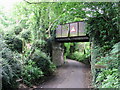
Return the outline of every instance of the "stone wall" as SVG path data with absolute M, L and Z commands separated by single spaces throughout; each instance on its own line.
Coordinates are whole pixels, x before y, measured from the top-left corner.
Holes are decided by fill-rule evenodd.
M 57 66 L 60 66 L 64 64 L 64 50 L 61 46 L 62 44 L 61 43 L 53 42 L 52 45 L 52 59 L 53 63 Z

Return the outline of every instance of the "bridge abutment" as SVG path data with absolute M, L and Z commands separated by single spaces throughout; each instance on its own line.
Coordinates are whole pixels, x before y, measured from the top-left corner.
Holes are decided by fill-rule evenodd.
M 60 66 L 64 64 L 64 49 L 61 47 L 62 43 L 54 42 L 52 44 L 52 59 L 53 63 L 57 66 Z

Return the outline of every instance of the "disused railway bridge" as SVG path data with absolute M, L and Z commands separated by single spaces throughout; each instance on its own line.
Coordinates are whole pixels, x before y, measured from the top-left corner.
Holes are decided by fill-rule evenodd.
M 89 42 L 89 38 L 86 34 L 85 22 L 81 21 L 79 22 L 68 23 L 63 25 L 58 25 L 57 30 L 56 28 L 56 33 L 55 42 L 53 42 L 52 47 L 52 57 L 53 63 L 57 65 L 58 66 L 62 65 L 64 62 L 64 57 L 63 53 L 64 55 L 64 50 L 61 46 L 62 43 L 67 42 Z
M 86 34 L 85 22 L 81 21 L 82 22 L 77 22 L 69 23 L 62 25 L 58 25 L 57 29 L 56 30 L 56 36 L 55 40 L 58 42 L 88 42 L 89 40 L 89 38 Z

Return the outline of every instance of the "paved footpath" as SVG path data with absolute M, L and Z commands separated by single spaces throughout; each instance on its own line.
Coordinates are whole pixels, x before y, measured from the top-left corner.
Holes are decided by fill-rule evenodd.
M 90 75 L 89 71 L 90 73 L 90 67 L 87 66 L 77 61 L 72 60 L 68 59 L 67 58 L 66 64 L 59 68 L 58 67 L 57 73 L 53 78 L 44 83 L 37 88 L 89 88 L 90 81 L 89 79 Z

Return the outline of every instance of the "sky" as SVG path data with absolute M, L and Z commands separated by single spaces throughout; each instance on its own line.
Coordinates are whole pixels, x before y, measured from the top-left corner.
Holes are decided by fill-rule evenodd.
M 11 10 L 13 6 L 16 2 L 20 2 L 24 0 L 1 0 L 0 2 L 0 6 L 3 6 L 6 11 L 7 11 Z

